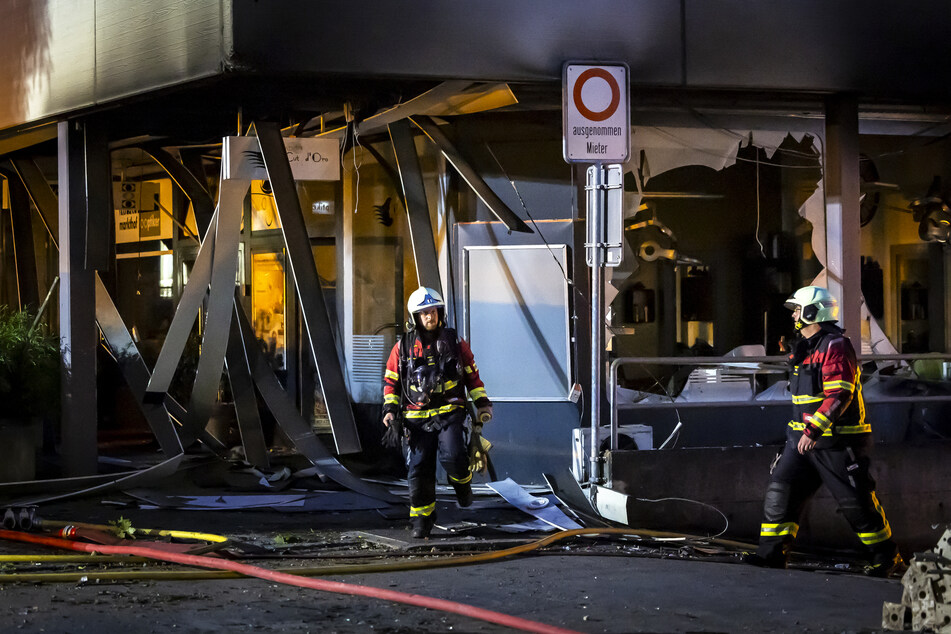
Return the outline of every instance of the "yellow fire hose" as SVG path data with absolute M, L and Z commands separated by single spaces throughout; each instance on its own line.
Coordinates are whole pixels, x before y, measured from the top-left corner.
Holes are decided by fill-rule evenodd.
M 283 568 L 275 571 L 301 576 L 339 575 L 405 571 L 479 564 L 495 561 L 530 552 L 567 538 L 583 536 L 613 535 L 635 537 L 650 537 L 664 539 L 708 539 L 683 534 L 659 531 L 615 528 L 598 528 L 594 529 L 578 529 L 560 532 L 529 543 L 493 552 L 416 561 L 381 564 L 360 564 Z M 136 580 L 148 579 L 159 580 L 207 580 L 240 578 L 245 575 L 229 571 L 193 570 L 132 570 L 128 571 L 89 571 L 54 573 L 18 573 L 0 574 L 0 583 L 5 581 L 28 582 L 58 582 Z M 708 542 L 739 549 L 751 549 L 750 544 L 720 539 L 709 539 Z M 132 562 L 131 558 L 120 556 L 113 557 L 111 561 Z

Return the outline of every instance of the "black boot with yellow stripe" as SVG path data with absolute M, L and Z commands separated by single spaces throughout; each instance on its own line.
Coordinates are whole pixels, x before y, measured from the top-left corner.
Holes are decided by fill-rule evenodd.
M 412 518 L 412 537 L 420 539 L 427 538 L 430 534 L 436 522 L 436 513 L 434 511 L 427 515 L 417 515 Z

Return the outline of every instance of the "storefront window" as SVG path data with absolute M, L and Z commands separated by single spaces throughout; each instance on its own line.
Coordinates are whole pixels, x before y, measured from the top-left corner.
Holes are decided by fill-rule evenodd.
M 272 367 L 276 370 L 286 370 L 287 364 L 285 345 L 286 324 L 285 319 L 285 286 L 284 253 L 254 253 L 252 259 L 252 309 L 254 333 Z

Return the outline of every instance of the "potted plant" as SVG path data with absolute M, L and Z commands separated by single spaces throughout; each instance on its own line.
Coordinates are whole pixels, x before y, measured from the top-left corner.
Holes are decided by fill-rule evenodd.
M 47 331 L 43 324 L 38 324 L 35 316 L 25 311 L 14 311 L 5 306 L 0 306 L 0 444 L 4 449 L 4 458 L 0 463 L 0 481 L 32 480 L 35 476 L 36 448 L 44 419 L 51 421 L 58 419 L 60 398 L 60 352 L 57 337 Z

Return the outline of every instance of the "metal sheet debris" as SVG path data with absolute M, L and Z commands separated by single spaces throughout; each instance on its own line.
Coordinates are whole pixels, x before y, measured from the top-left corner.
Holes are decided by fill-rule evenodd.
M 597 512 L 593 507 L 578 482 L 567 468 L 558 473 L 554 474 L 543 473 L 543 476 L 557 498 L 571 510 L 575 512 L 587 526 L 597 526 L 604 527 L 611 526 Z
M 534 496 L 523 489 L 510 478 L 503 481 L 488 483 L 486 485 L 514 506 L 548 524 L 562 530 L 580 529 L 582 526 L 570 518 L 547 498 Z
M 389 507 L 387 503 L 348 491 L 320 492 L 307 492 L 280 494 L 251 494 L 235 495 L 229 494 L 207 495 L 168 495 L 157 492 L 140 489 L 131 489 L 123 492 L 140 501 L 140 508 L 175 508 L 183 510 L 217 510 L 221 511 L 252 510 L 278 510 L 291 512 L 372 510 Z

